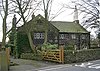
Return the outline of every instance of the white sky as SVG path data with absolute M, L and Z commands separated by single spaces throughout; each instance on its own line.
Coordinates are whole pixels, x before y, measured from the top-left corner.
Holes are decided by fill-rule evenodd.
M 61 21 L 73 21 L 73 14 L 70 14 L 75 10 L 69 9 L 65 8 L 67 9 L 63 9 L 67 11 L 65 11 L 58 16 L 54 19 L 52 20 Z M 61 4 L 64 4 L 62 3 L 66 4 L 65 3 L 68 4 L 70 0 L 54 0 L 53 5 L 53 10 L 54 12 L 58 10 L 59 10 L 60 7 L 61 9 Z M 2 19 L 0 17 L 0 43 L 2 40 Z M 8 20 L 13 20 L 11 18 Z M 39 13 L 39 12 L 38 11 L 38 13 Z M 41 14 L 41 13 L 40 12 L 40 14 Z
M 62 13 L 54 19 L 52 20 L 61 21 L 73 21 L 73 16 L 68 14 L 72 14 L 71 13 L 73 10 L 66 9 L 66 11 Z M 53 7 L 52 7 L 54 11 L 60 10 L 58 9 L 61 8 L 61 4 L 66 3 L 66 4 L 71 0 L 54 0 L 53 5 Z M 2 40 L 2 20 L 0 16 L 0 43 Z M 13 20 L 11 18 L 8 20 Z M 38 11 L 38 13 L 39 13 L 39 12 Z
M 74 10 L 66 8 L 64 8 L 65 11 L 56 17 L 54 20 L 65 21 L 73 21 L 73 16 L 72 12 L 74 12 Z M 65 3 L 67 4 L 71 1 L 69 0 L 55 0 L 54 4 L 55 3 L 54 5 L 56 6 L 53 8 L 57 9 L 58 8 L 56 7 L 61 8 L 62 4 L 66 4 Z M 57 3 L 57 1 L 58 1 L 58 2 Z

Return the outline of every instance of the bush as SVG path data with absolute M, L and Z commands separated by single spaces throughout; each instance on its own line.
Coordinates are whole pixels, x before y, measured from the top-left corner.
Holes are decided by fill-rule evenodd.
M 65 63 L 72 63 L 79 62 L 83 62 L 87 61 L 100 59 L 100 49 L 94 49 L 96 50 L 90 49 L 86 50 L 79 50 L 75 51 L 71 50 L 70 51 L 68 50 L 64 51 L 64 59 Z
M 31 53 L 22 53 L 20 57 L 20 58 L 24 59 L 37 60 L 42 60 L 42 56 L 40 51 L 37 51 L 37 54 Z
M 77 60 L 75 60 L 75 56 L 74 51 L 70 50 L 66 50 L 68 51 L 64 51 L 64 62 L 67 63 L 73 63 Z
M 75 42 L 72 40 L 68 42 L 65 44 L 64 50 L 75 50 Z
M 48 44 L 43 44 L 42 46 L 42 50 L 48 50 L 57 49 L 58 47 L 58 45 L 57 44 L 53 44 L 47 43 Z

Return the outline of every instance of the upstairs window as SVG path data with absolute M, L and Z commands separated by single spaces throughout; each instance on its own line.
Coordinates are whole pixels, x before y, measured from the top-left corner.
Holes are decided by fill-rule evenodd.
M 42 21 L 39 19 L 38 21 L 37 19 L 37 24 L 40 25 L 42 25 Z

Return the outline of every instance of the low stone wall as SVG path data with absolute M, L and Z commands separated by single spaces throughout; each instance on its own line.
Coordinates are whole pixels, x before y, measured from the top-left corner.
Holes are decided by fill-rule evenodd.
M 64 63 L 71 63 L 84 62 L 94 60 L 100 59 L 100 49 L 88 49 L 86 50 L 77 50 L 79 51 L 66 50 L 64 52 Z

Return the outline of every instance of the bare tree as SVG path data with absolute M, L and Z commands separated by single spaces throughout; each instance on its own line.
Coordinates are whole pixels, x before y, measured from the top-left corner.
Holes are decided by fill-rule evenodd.
M 0 14 L 3 20 L 3 26 L 2 24 L 3 32 L 2 45 L 3 50 L 4 49 L 6 44 L 6 29 L 7 21 L 8 11 L 8 7 L 9 3 L 8 5 L 8 0 L 5 1 L 5 2 L 2 0 L 1 4 L 2 8 L 1 7 L 2 11 L 1 13 L 0 11 Z M 2 13 L 3 11 L 3 15 Z M 4 3 L 5 3 L 5 4 L 4 5 Z
M 52 8 L 53 2 L 55 0 L 42 0 L 43 4 L 43 10 L 45 18 L 45 27 L 46 25 L 45 32 L 45 37 L 44 44 L 47 43 L 47 37 L 48 29 L 48 25 L 49 21 L 53 20 L 55 18 L 60 14 L 66 10 L 61 10 L 63 9 L 63 5 L 58 11 L 57 10 L 53 16 L 51 16 L 52 12 Z
M 47 39 L 48 27 L 48 10 L 51 3 L 52 5 L 52 0 L 43 0 L 44 11 L 45 17 L 45 24 L 46 28 L 45 33 L 45 38 L 44 43 L 47 43 Z
M 35 45 L 33 43 L 31 35 L 31 31 L 30 27 L 27 27 L 26 25 L 30 17 L 36 10 L 38 6 L 38 4 L 39 6 L 41 1 L 31 0 L 12 0 L 13 4 L 14 2 L 13 6 L 16 8 L 15 13 L 19 15 L 22 21 L 25 26 L 25 30 L 29 40 L 30 46 L 34 53 L 35 51 Z M 34 8 L 32 8 L 33 5 Z M 35 2 L 35 6 L 34 4 Z
M 2 26 L 3 35 L 2 42 L 2 48 L 1 61 L 1 69 L 0 70 L 3 71 L 8 71 L 8 65 L 5 63 L 4 62 L 8 59 L 5 55 L 5 51 L 6 43 L 6 31 L 7 23 L 7 19 L 9 12 L 8 14 L 9 9 L 8 11 L 9 6 L 8 8 L 9 4 L 8 0 L 2 0 L 0 4 L 1 4 L 1 8 L 0 6 L 1 10 L 0 8 L 1 12 L 0 10 L 0 15 L 2 18 L 2 23 L 3 21 Z M 4 58 L 5 58 L 5 59 L 4 60 Z
M 11 15 L 13 15 L 15 8 L 11 5 L 14 3 L 10 0 L 1 0 L 0 3 L 0 16 L 2 19 L 3 24 L 2 25 L 3 36 L 2 41 L 2 48 L 5 48 L 6 43 L 6 39 L 8 35 L 8 34 L 12 29 L 9 30 L 8 28 L 10 28 L 6 25 L 10 25 L 12 21 L 12 20 L 7 17 L 11 17 Z M 19 20 L 18 19 L 18 21 L 19 21 Z
M 74 3 L 74 5 L 76 5 L 79 11 L 81 16 L 84 15 L 83 16 L 82 19 L 82 23 L 81 24 L 87 28 L 97 28 L 99 32 L 100 26 L 100 16 L 99 18 L 100 12 L 99 14 L 100 8 L 99 10 L 100 6 L 100 1 L 98 0 L 71 0 L 71 4 L 69 5 L 66 4 L 65 7 L 67 8 L 74 9 L 74 7 L 72 7 Z M 81 14 L 82 14 L 82 15 L 81 15 Z

